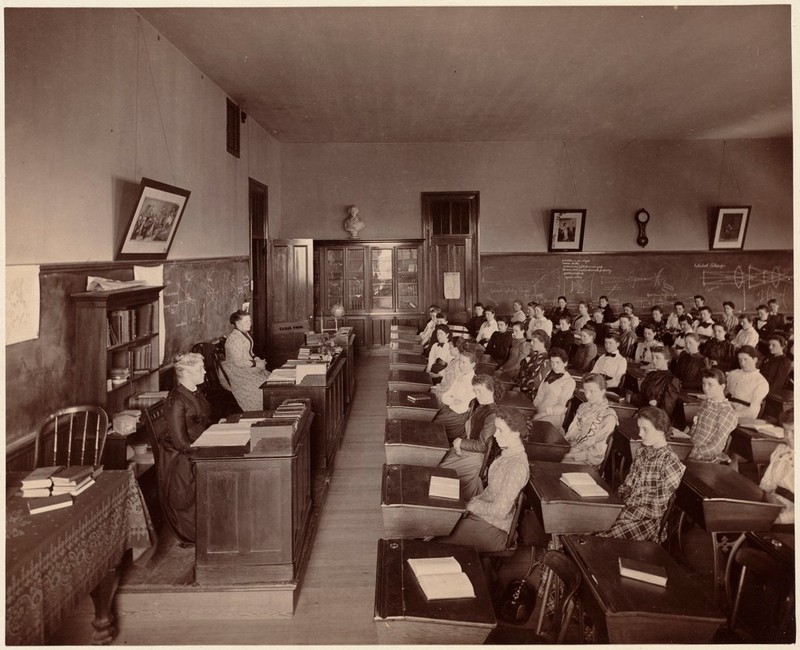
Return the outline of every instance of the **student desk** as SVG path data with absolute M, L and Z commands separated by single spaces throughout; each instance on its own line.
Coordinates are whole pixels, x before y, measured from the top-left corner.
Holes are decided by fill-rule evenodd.
M 501 407 L 508 407 L 521 410 L 525 412 L 525 415 L 533 415 L 535 411 L 531 398 L 522 392 L 517 390 L 508 390 L 502 397 L 498 404 Z
M 726 465 L 687 461 L 684 475 L 676 492 L 676 504 L 682 512 L 679 524 L 679 545 L 681 541 L 680 532 L 686 515 L 711 535 L 714 557 L 714 582 L 716 595 L 724 577 L 721 571 L 722 554 L 730 551 L 732 543 L 725 534 L 736 535 L 750 531 L 768 531 L 782 509 L 781 505 L 769 502 L 764 491 L 748 479 Z
M 748 532 L 738 538 L 731 548 L 726 566 L 725 583 L 728 590 L 728 599 L 731 603 L 733 599 L 732 594 L 731 573 L 734 557 L 741 544 L 746 544 L 764 552 L 778 562 L 788 575 L 795 575 L 795 544 L 793 532 L 784 532 L 770 531 L 768 532 Z M 778 526 L 777 528 L 791 528 L 788 526 Z
M 531 420 L 528 424 L 528 430 L 523 442 L 529 461 L 541 461 L 560 462 L 571 446 L 558 428 L 546 421 Z
M 749 462 L 762 465 L 767 465 L 774 450 L 781 444 L 786 444 L 785 438 L 778 438 L 765 434 L 760 433 L 756 430 L 745 426 L 738 425 L 731 434 L 730 451 L 737 454 L 745 459 Z
M 612 484 L 618 486 L 623 482 L 636 455 L 641 445 L 639 434 L 638 422 L 636 418 L 621 420 L 612 434 L 611 467 Z M 678 438 L 668 437 L 667 441 L 670 447 L 683 463 L 693 448 L 689 438 Z
M 390 341 L 407 341 L 419 343 L 419 339 L 418 334 L 415 328 L 407 326 L 400 326 L 392 325 L 390 331 Z
M 773 417 L 777 419 L 783 412 L 793 407 L 793 398 L 794 394 L 792 390 L 784 389 L 769 391 L 765 400 L 764 413 L 764 417 Z
M 466 510 L 466 503 L 461 499 L 448 499 L 428 496 L 431 476 L 438 476 L 459 479 L 455 470 L 434 467 L 394 464 L 383 466 L 381 510 L 383 517 L 385 534 L 389 537 L 406 538 L 449 535 Z
M 693 644 L 710 642 L 716 632 L 725 622 L 725 617 L 686 568 L 678 564 L 658 543 L 589 536 L 570 535 L 563 538 L 564 549 L 577 564 L 582 577 L 579 593 L 585 612 L 590 615 L 599 637 L 596 642 L 618 644 L 689 643 Z M 629 558 L 665 567 L 667 574 L 667 584 L 663 587 L 619 576 L 619 557 Z
M 504 385 L 508 390 L 515 385 L 515 377 L 504 371 L 498 371 L 494 376 L 496 382 Z M 493 374 L 491 373 L 485 373 L 488 374 Z
M 610 529 L 623 507 L 623 503 L 594 469 L 587 465 L 538 461 L 530 463 L 529 501 L 543 524 L 545 532 L 554 535 L 603 532 Z M 561 475 L 567 472 L 588 472 L 595 481 L 610 494 L 606 497 L 582 497 L 560 481 Z
M 374 614 L 379 643 L 392 645 L 409 644 L 465 645 L 482 644 L 496 624 L 492 602 L 478 554 L 474 548 L 414 540 L 394 539 L 379 539 L 378 544 Z M 476 594 L 475 598 L 427 601 L 407 561 L 408 558 L 446 557 L 453 556 L 468 576 Z
M 427 372 L 396 369 L 390 369 L 389 373 L 388 384 L 389 390 L 417 392 L 428 392 L 432 386 L 432 381 L 430 376 Z
M 427 365 L 426 360 L 422 357 L 420 353 L 409 352 L 405 351 L 390 350 L 390 370 L 401 370 L 424 371 Z
M 403 340 L 396 339 L 394 340 L 390 340 L 389 347 L 391 351 L 402 351 L 416 353 L 417 355 L 421 355 L 423 351 L 423 346 L 419 341 Z
M 634 406 L 623 399 L 615 393 L 607 390 L 605 395 L 611 409 L 615 411 L 619 421 L 633 419 L 639 407 Z M 574 394 L 575 412 L 579 405 L 586 402 L 587 400 L 584 390 L 581 388 L 576 388 Z
M 416 391 L 409 391 L 387 390 L 387 419 L 404 419 L 419 420 L 425 422 L 430 422 L 435 416 L 438 411 L 438 405 L 436 399 L 430 394 L 426 400 L 414 402 L 408 400 L 408 395 Z
M 72 615 L 75 605 L 90 592 L 95 606 L 93 643 L 110 643 L 115 633 L 111 608 L 119 577 L 118 568 L 126 549 L 134 548 L 136 558 L 155 542 L 155 533 L 146 507 L 132 470 L 106 470 L 96 478 L 96 484 L 75 498 L 71 507 L 33 515 L 28 513 L 27 500 L 18 495 L 6 498 L 6 645 L 43 645 L 59 628 L 61 623 Z M 10 480 L 7 488 L 16 492 L 19 482 Z M 12 477 L 21 480 L 27 472 Z
M 387 419 L 385 425 L 384 449 L 387 464 L 405 464 L 423 466 L 437 466 L 451 446 L 446 434 L 443 425 L 415 420 L 393 419 Z
M 499 364 L 493 360 L 487 361 L 483 361 L 475 366 L 475 375 L 485 374 L 491 376 L 493 376 Z M 509 383 L 507 381 L 503 383 Z M 513 380 L 510 381 L 513 383 Z

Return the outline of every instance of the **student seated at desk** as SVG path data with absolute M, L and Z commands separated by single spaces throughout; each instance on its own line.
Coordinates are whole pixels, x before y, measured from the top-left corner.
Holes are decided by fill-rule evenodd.
M 497 331 L 493 333 L 485 347 L 486 352 L 496 363 L 501 364 L 505 362 L 511 349 L 512 339 L 512 334 L 508 328 L 508 320 L 503 315 L 496 318 L 497 324 Z
M 779 421 L 784 430 L 786 444 L 779 445 L 772 453 L 769 464 L 760 482 L 760 487 L 767 492 L 768 497 L 772 502 L 781 504 L 784 508 L 776 520 L 774 524 L 794 524 L 794 474 L 793 451 L 794 421 L 794 412 L 791 408 L 781 414 Z
M 523 303 L 520 299 L 515 299 L 512 304 L 512 314 L 510 318 L 510 323 L 518 322 L 525 323 L 528 317 L 523 309 Z
M 549 422 L 563 432 L 563 421 L 570 401 L 574 394 L 576 383 L 573 377 L 566 371 L 567 355 L 565 351 L 557 347 L 551 347 L 549 353 L 550 371 L 541 384 L 533 401 L 536 411 L 533 419 Z
M 472 384 L 476 362 L 475 352 L 465 350 L 460 355 L 458 361 L 460 371 L 449 389 L 441 395 L 442 406 L 432 420 L 435 423 L 443 425 L 449 441 L 464 435 L 466 423 L 469 417 L 469 406 L 475 395 Z
M 724 373 L 718 369 L 710 368 L 702 371 L 702 387 L 705 397 L 690 429 L 690 436 L 693 447 L 688 456 L 688 460 L 703 462 L 720 462 L 726 459 L 723 452 L 730 434 L 736 427 L 738 423 L 736 415 L 730 402 L 725 397 L 726 378 Z
M 636 349 L 638 345 L 638 338 L 633 330 L 633 325 L 630 317 L 626 314 L 622 314 L 618 320 L 619 328 L 619 352 L 627 359 L 633 361 L 635 357 Z
M 654 332 L 655 337 L 658 341 L 662 341 L 667 331 L 666 324 L 666 319 L 663 318 L 663 311 L 660 305 L 653 305 L 651 308 L 651 316 L 648 322 Z M 644 326 L 642 326 L 642 335 L 643 333 Z
M 555 330 L 561 317 L 566 317 L 571 324 L 572 314 L 567 305 L 567 297 L 562 295 L 557 297 L 557 304 L 549 314 L 549 318 L 552 322 Z
M 699 312 L 700 315 L 698 319 L 693 325 L 694 332 L 700 337 L 700 342 L 703 343 L 713 337 L 713 328 L 715 323 L 711 315 L 711 309 L 705 305 Z
M 561 315 L 558 319 L 551 338 L 551 347 L 557 347 L 563 350 L 569 356 L 575 344 L 575 338 L 571 328 L 571 318 L 567 315 Z
M 673 343 L 673 349 L 676 355 L 684 351 L 685 349 L 685 335 L 693 333 L 693 319 L 688 315 L 682 315 L 679 320 L 680 331 L 674 334 Z
M 787 387 L 789 377 L 792 372 L 793 363 L 785 354 L 787 344 L 785 338 L 779 334 L 772 334 L 769 338 L 769 351 L 770 355 L 763 361 L 760 371 L 767 381 L 771 390 L 780 390 Z
M 772 333 L 779 332 L 784 332 L 786 328 L 785 320 L 783 314 L 779 312 L 779 301 L 775 298 L 770 298 L 767 303 L 769 312 L 768 313 L 769 328 Z
M 182 353 L 175 356 L 173 360 L 177 383 L 167 396 L 164 408 L 164 415 L 167 426 L 165 436 L 158 441 L 161 450 L 157 472 L 159 490 L 162 495 L 165 509 L 164 515 L 169 521 L 172 528 L 184 543 L 193 543 L 196 536 L 195 509 L 195 486 L 194 469 L 190 459 L 191 445 L 210 424 L 210 406 L 198 388 L 204 381 L 205 369 L 202 355 L 195 353 Z
M 700 351 L 709 361 L 712 367 L 716 367 L 726 372 L 734 368 L 737 362 L 735 349 L 732 343 L 727 339 L 727 327 L 722 321 L 713 325 L 713 338 L 708 340 L 701 347 Z
M 434 304 L 430 306 L 428 311 L 429 315 L 429 320 L 423 329 L 418 335 L 419 341 L 424 347 L 428 344 L 432 337 L 437 323 L 437 318 L 440 311 L 439 307 Z
M 516 380 L 522 360 L 530 354 L 530 345 L 525 338 L 525 331 L 524 324 L 519 322 L 514 322 L 511 328 L 511 343 L 507 359 L 496 370 L 503 373 Z
M 487 375 L 475 375 L 472 380 L 472 385 L 478 405 L 473 410 L 469 418 L 469 435 L 453 439 L 451 448 L 446 454 L 438 466 L 455 470 L 459 477 L 462 500 L 468 500 L 482 491 L 483 487 L 479 476 L 485 453 L 495 431 L 495 418 L 497 411 L 494 379 Z
M 550 341 L 549 336 L 542 330 L 535 330 L 530 341 L 530 351 L 527 357 L 521 362 L 513 390 L 519 390 L 533 401 L 540 386 L 550 369 L 549 359 L 547 353 Z
M 754 330 L 758 333 L 759 340 L 755 348 L 762 354 L 766 354 L 768 338 L 773 332 L 772 325 L 769 318 L 769 309 L 766 305 L 762 304 L 757 307 L 757 316 L 753 323 Z
M 666 538 L 666 530 L 661 531 L 661 522 L 670 500 L 680 483 L 685 468 L 667 442 L 666 436 L 670 428 L 670 418 L 663 410 L 652 406 L 646 406 L 639 410 L 636 415 L 641 445 L 632 463 L 629 473 L 617 492 L 625 504 L 611 529 L 599 535 L 604 536 L 662 543 Z
M 261 386 L 270 375 L 264 360 L 254 355 L 253 347 L 254 343 L 250 333 L 252 322 L 251 315 L 247 312 L 239 310 L 232 313 L 229 320 L 234 327 L 226 339 L 225 344 L 225 359 L 223 366 L 230 383 L 231 390 L 242 411 L 263 409 L 263 395 Z
M 594 342 L 598 348 L 602 348 L 606 337 L 610 332 L 610 326 L 603 321 L 604 313 L 602 309 L 598 308 L 592 312 L 592 319 L 591 324 L 594 326 L 595 336 Z
M 587 303 L 583 301 L 578 302 L 578 315 L 574 318 L 572 326 L 575 333 L 579 334 L 586 324 L 590 322 L 591 318 L 589 312 Z
M 524 415 L 512 409 L 500 408 L 495 417 L 495 439 L 502 452 L 489 467 L 486 489 L 480 494 L 471 498 L 467 504 L 467 514 L 458 523 L 450 535 L 434 540 L 440 542 L 474 547 L 479 551 L 488 552 L 502 550 L 505 546 L 513 517 L 513 509 L 520 492 L 528 482 L 530 474 L 528 458 L 520 435 L 527 427 Z
M 606 379 L 607 389 L 618 388 L 627 370 L 627 361 L 625 357 L 618 352 L 619 344 L 619 337 L 617 333 L 612 333 L 606 336 L 604 343 L 606 353 L 599 356 L 592 369 L 592 373 L 601 375 Z
M 580 345 L 574 347 L 569 364 L 570 371 L 581 375 L 589 371 L 592 366 L 597 355 L 597 348 L 595 344 L 595 331 L 590 323 L 580 331 Z
M 529 308 L 531 312 L 531 316 L 528 321 L 526 334 L 528 339 L 530 340 L 536 330 L 543 330 L 549 337 L 552 333 L 553 323 L 549 319 L 545 317 L 543 306 L 535 302 L 529 303 Z
M 670 365 L 670 369 L 675 376 L 680 380 L 682 385 L 685 390 L 701 390 L 702 380 L 701 372 L 710 367 L 710 361 L 699 352 L 700 338 L 696 333 L 685 334 L 684 340 L 685 344 L 685 350 L 679 354 L 677 358 L 672 360 Z
M 496 313 L 494 307 L 489 306 L 484 309 L 485 321 L 481 326 L 475 339 L 476 343 L 480 343 L 486 345 L 490 339 L 492 334 L 498 330 L 496 319 Z
M 444 370 L 453 359 L 451 349 L 452 333 L 447 325 L 436 325 L 434 332 L 433 338 L 436 342 L 432 344 L 428 357 L 428 362 L 425 371 L 431 374 L 434 382 L 441 381 L 441 377 Z
M 423 356 L 427 358 L 433 345 L 437 343 L 435 336 L 436 332 L 436 327 L 440 325 L 448 325 L 448 318 L 446 312 L 440 310 L 435 313 L 435 321 L 433 330 L 431 335 L 423 345 Z
M 481 302 L 476 302 L 473 308 L 474 315 L 469 319 L 466 326 L 471 338 L 474 339 L 477 337 L 480 328 L 485 321 L 484 306 Z
M 622 303 L 622 312 L 615 324 L 617 328 L 621 329 L 621 325 L 620 321 L 624 315 L 627 317 L 630 325 L 630 330 L 635 334 L 641 322 L 638 316 L 635 315 L 633 303 L 628 302 Z
M 607 296 L 601 295 L 598 300 L 599 308 L 603 313 L 603 322 L 609 324 L 614 323 L 617 319 L 610 304 Z
M 636 406 L 651 406 L 661 408 L 672 419 L 679 394 L 681 390 L 681 382 L 667 369 L 670 356 L 669 348 L 658 346 L 651 349 L 653 370 L 646 374 L 640 386 L 639 393 L 632 396 L 631 403 Z
M 566 440 L 570 443 L 570 449 L 561 462 L 586 464 L 598 468 L 604 457 L 609 437 L 618 423 L 617 413 L 610 407 L 605 394 L 607 381 L 599 374 L 588 374 L 583 379 L 583 389 L 587 401 L 579 406 L 573 419 L 565 435 Z
M 466 349 L 470 349 L 474 343 L 469 342 L 462 339 L 451 339 L 449 342 L 451 360 L 441 373 L 441 382 L 431 387 L 430 393 L 435 396 L 440 407 L 442 405 L 441 396 L 451 388 L 456 379 L 461 373 L 461 367 L 459 361 L 460 354 Z
M 737 351 L 737 356 L 740 368 L 727 373 L 727 395 L 738 418 L 757 418 L 761 410 L 762 405 L 769 392 L 769 385 L 767 381 L 757 368 L 758 352 L 750 346 L 742 346 Z
M 753 326 L 753 321 L 752 317 L 742 313 L 739 320 L 740 324 L 740 329 L 732 341 L 733 345 L 737 350 L 743 346 L 750 346 L 754 348 L 758 345 L 759 336 Z
M 656 338 L 656 330 L 652 323 L 646 323 L 643 327 L 643 341 L 638 343 L 634 358 L 635 362 L 644 365 L 648 365 L 652 363 L 652 348 L 662 344 Z
M 673 305 L 674 308 L 667 318 L 666 325 L 666 329 L 674 333 L 680 332 L 682 329 L 680 325 L 679 320 L 682 316 L 686 314 L 685 309 L 685 304 L 681 301 L 676 301 Z
M 735 314 L 735 304 L 730 301 L 725 301 L 722 303 L 723 307 L 723 313 L 719 321 L 725 324 L 729 336 L 732 337 L 738 332 L 739 326 L 739 319 Z

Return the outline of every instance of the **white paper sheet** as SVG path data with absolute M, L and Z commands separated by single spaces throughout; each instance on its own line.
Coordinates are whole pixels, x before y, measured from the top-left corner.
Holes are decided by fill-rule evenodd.
M 20 265 L 18 266 L 6 266 L 6 345 L 39 338 L 40 301 L 39 265 Z

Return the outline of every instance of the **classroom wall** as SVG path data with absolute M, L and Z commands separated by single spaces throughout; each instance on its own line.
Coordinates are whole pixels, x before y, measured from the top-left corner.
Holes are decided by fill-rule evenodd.
M 587 210 L 584 251 L 639 251 L 634 214 L 642 206 L 651 213 L 648 250 L 708 250 L 709 219 L 717 205 L 753 205 L 745 249 L 787 249 L 792 239 L 792 139 L 724 141 L 705 140 L 608 142 L 590 141 L 547 141 L 508 143 L 348 144 L 282 144 L 282 237 L 346 238 L 341 226 L 347 204 L 357 204 L 368 227 L 360 235 L 366 238 L 421 237 L 420 193 L 424 191 L 480 191 L 480 252 L 546 252 L 550 213 L 552 208 L 582 208 Z
M 278 142 L 250 117 L 242 127 L 240 159 L 226 153 L 226 94 L 132 9 L 6 9 L 5 14 L 6 58 L 6 231 L 7 264 L 101 261 L 112 260 L 136 202 L 139 180 L 144 176 L 187 189 L 192 193 L 169 255 L 169 259 L 249 255 L 248 175 L 270 188 L 270 223 L 275 232 L 280 228 L 280 148 Z

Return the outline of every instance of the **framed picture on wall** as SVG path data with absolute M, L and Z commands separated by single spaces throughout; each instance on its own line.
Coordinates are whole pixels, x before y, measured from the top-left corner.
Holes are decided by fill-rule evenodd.
M 137 204 L 130 218 L 115 260 L 165 260 L 167 256 L 190 195 L 190 191 L 142 177 Z
M 586 210 L 575 209 L 551 210 L 551 219 L 548 251 L 582 251 L 586 213 Z
M 738 207 L 722 207 L 718 208 L 715 229 L 711 249 L 742 249 L 744 244 L 751 206 L 740 206 Z

